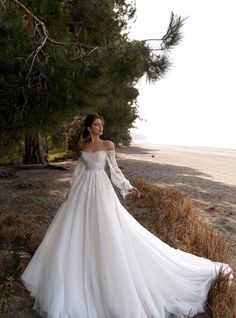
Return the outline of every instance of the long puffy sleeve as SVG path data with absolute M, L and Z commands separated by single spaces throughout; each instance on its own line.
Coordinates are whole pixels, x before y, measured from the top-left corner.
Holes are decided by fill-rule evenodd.
M 129 194 L 130 194 L 129 190 L 133 188 L 128 179 L 126 179 L 124 175 L 118 166 L 116 160 L 115 155 L 115 151 L 113 150 L 109 150 L 111 151 L 108 151 L 107 161 L 108 163 L 111 175 L 111 180 L 113 184 L 117 186 L 120 190 L 121 195 L 124 197 Z
M 74 182 L 82 171 L 84 170 L 85 166 L 85 164 L 83 160 L 79 157 L 76 165 L 74 169 L 73 173 L 69 182 L 71 186 L 72 186 Z

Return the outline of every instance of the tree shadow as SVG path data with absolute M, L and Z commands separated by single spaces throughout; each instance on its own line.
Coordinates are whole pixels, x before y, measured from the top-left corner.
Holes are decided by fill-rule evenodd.
M 155 152 L 160 151 L 160 149 L 154 148 L 149 148 L 151 147 L 145 148 L 143 145 L 142 148 L 141 148 L 137 146 L 133 146 L 132 144 L 132 147 L 126 146 L 120 146 L 115 149 L 119 152 L 118 153 L 128 154 L 141 155 L 147 154 L 152 155 L 151 152 Z

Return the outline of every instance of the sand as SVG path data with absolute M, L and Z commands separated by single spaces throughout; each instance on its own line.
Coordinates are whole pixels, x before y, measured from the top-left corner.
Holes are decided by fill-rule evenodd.
M 175 146 L 152 144 L 144 144 L 132 143 L 130 147 L 119 147 L 117 150 L 119 161 L 119 165 L 123 170 L 124 174 L 129 177 L 146 179 L 162 187 L 172 187 L 186 193 L 188 197 L 192 199 L 199 212 L 203 214 L 208 222 L 225 234 L 236 252 L 236 150 L 199 147 Z

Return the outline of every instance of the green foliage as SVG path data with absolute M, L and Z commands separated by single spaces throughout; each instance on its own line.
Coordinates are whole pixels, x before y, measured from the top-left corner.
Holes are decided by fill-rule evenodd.
M 104 138 L 112 139 L 116 142 L 130 142 L 130 136 L 129 131 L 133 123 L 138 117 L 138 107 L 136 103 L 138 91 L 134 86 L 145 73 L 150 81 L 155 81 L 161 78 L 168 70 L 170 65 L 166 51 L 179 42 L 182 20 L 172 15 L 169 27 L 162 44 L 163 53 L 156 54 L 145 41 L 129 41 L 127 34 L 127 25 L 135 16 L 135 4 L 124 0 L 105 0 L 89 1 L 66 0 L 62 1 L 48 0 L 27 0 L 23 3 L 47 26 L 50 38 L 60 42 L 71 43 L 82 43 L 78 45 L 55 45 L 48 40 L 36 56 L 37 49 L 43 35 L 35 31 L 34 21 L 13 2 L 5 0 L 3 8 L 0 13 L 0 66 L 1 70 L 0 83 L 0 151 L 9 154 L 15 145 L 21 144 L 25 133 L 32 129 L 37 130 L 45 137 L 59 140 L 59 134 L 63 137 L 65 132 L 63 127 L 73 122 L 73 118 L 91 111 L 96 111 L 105 117 L 106 123 Z M 88 55 L 89 47 L 96 48 Z
M 52 125 L 56 122 L 61 113 L 65 114 L 71 99 L 70 93 L 71 69 L 70 63 L 64 48 L 48 47 L 46 52 L 39 55 L 33 69 L 29 81 L 27 78 L 32 60 L 31 55 L 33 48 L 32 40 L 27 33 L 25 24 L 22 15 L 17 7 L 9 4 L 5 8 L 1 13 L 0 29 L 2 30 L 2 35 L 0 44 L 2 49 L 0 55 L 1 78 L 0 79 L 0 94 L 2 103 L 1 112 L 0 132 L 3 133 L 3 127 L 6 132 L 17 131 L 22 132 L 32 127 L 43 130 L 47 126 Z M 44 58 L 44 54 L 48 55 L 47 59 Z

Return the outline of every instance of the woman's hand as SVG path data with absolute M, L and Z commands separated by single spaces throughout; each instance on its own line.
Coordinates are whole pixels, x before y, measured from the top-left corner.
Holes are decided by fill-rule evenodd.
M 131 191 L 134 196 L 139 198 L 141 195 L 138 189 L 134 187 L 128 191 Z

